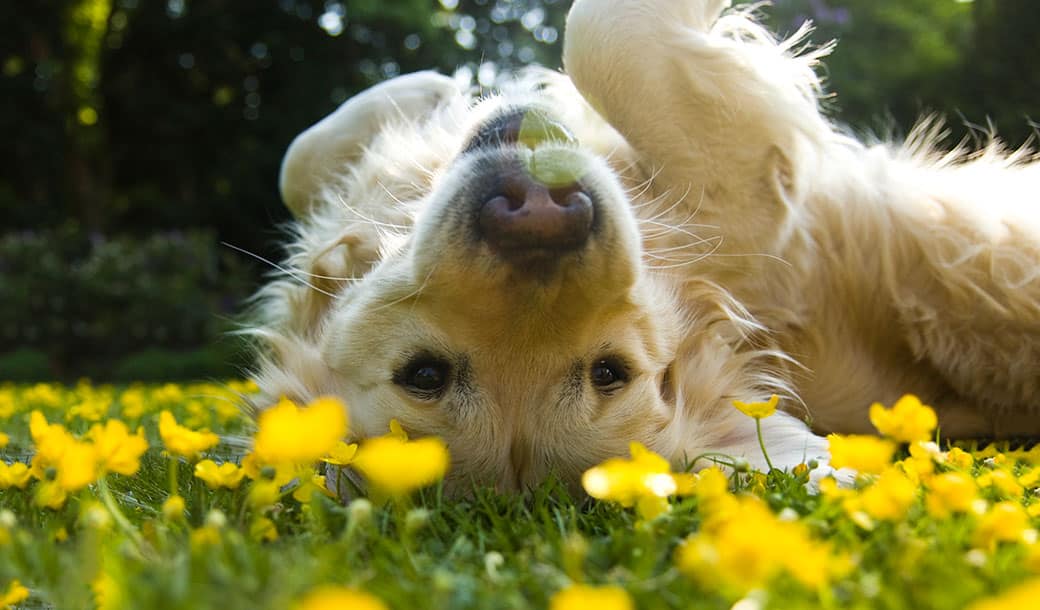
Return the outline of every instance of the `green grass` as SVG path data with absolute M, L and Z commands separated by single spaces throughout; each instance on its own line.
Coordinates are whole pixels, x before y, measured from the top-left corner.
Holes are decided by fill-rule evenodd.
M 252 515 L 245 509 L 246 483 L 235 490 L 211 491 L 191 475 L 190 464 L 179 462 L 179 492 L 187 501 L 187 519 L 175 523 L 164 518 L 160 507 L 168 494 L 168 458 L 160 454 L 152 413 L 140 416 L 152 445 L 135 477 L 108 475 L 114 496 L 134 530 L 125 532 L 98 510 L 96 484 L 76 494 L 58 511 L 33 506 L 33 488 L 0 490 L 0 596 L 10 580 L 17 579 L 32 590 L 23 607 L 94 608 L 98 601 L 93 585 L 104 575 L 110 608 L 185 609 L 289 608 L 316 585 L 335 583 L 369 591 L 394 608 L 545 608 L 553 593 L 573 582 L 620 584 L 640 608 L 730 609 L 737 599 L 711 586 L 712 577 L 692 578 L 676 569 L 675 550 L 682 539 L 701 528 L 704 508 L 696 497 L 673 500 L 670 512 L 649 522 L 640 522 L 634 512 L 611 503 L 569 497 L 562 484 L 551 480 L 521 496 L 506 496 L 481 488 L 462 499 L 446 499 L 436 485 L 406 501 L 379 506 L 362 499 L 345 505 L 316 494 L 309 506 L 287 497 L 269 514 L 279 533 L 275 541 L 257 541 L 249 532 Z M 1027 544 L 1000 544 L 995 549 L 972 550 L 977 521 L 971 514 L 938 519 L 928 516 L 919 498 L 905 518 L 866 530 L 852 522 L 837 502 L 807 492 L 802 478 L 775 471 L 764 477 L 738 473 L 731 479 L 736 492 L 761 495 L 773 511 L 802 522 L 811 533 L 854 561 L 853 569 L 822 590 L 810 591 L 785 574 L 749 595 L 749 608 L 949 609 L 966 607 L 971 601 L 1001 592 L 1031 577 Z M 5 422 L 13 442 L 0 454 L 7 462 L 28 457 L 25 416 L 31 405 L 19 403 Z M 216 431 L 243 432 L 240 420 L 221 425 L 212 419 Z M 64 407 L 58 404 L 44 408 L 50 419 Z M 183 405 L 165 404 L 183 417 L 188 411 Z M 88 422 L 71 421 L 70 430 L 84 430 Z M 1001 498 L 993 489 L 981 493 L 992 502 Z M 236 451 L 222 444 L 221 455 L 233 458 Z M 1014 470 L 1020 476 L 1033 467 L 1023 463 Z M 21 388 L 5 388 L 22 401 Z M 210 532 L 213 538 L 202 542 L 200 532 Z M 3 416 L 3 389 L 0 385 L 0 412 Z M 109 414 L 119 412 L 117 397 Z

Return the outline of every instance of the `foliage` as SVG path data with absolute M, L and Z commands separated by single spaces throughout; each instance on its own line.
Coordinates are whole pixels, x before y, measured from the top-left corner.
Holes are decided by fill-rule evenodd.
M 464 498 L 446 499 L 437 485 L 413 496 L 396 494 L 384 505 L 358 496 L 345 505 L 323 494 L 324 480 L 298 468 L 322 452 L 336 452 L 331 438 L 286 454 L 312 428 L 328 427 L 332 404 L 286 405 L 263 434 L 281 456 L 266 470 L 250 464 L 251 424 L 239 409 L 256 388 L 244 383 L 111 387 L 82 383 L 72 387 L 49 384 L 0 386 L 0 599 L 52 607 L 177 609 L 322 607 L 343 600 L 393 608 L 670 608 L 723 609 L 732 607 L 889 609 L 1021 607 L 1038 585 L 1040 512 L 1034 491 L 1040 487 L 1040 451 L 992 447 L 967 452 L 918 441 L 902 448 L 883 476 L 861 475 L 854 486 L 840 486 L 822 478 L 822 495 L 807 491 L 813 465 L 802 465 L 790 472 L 706 469 L 698 473 L 670 473 L 641 447 L 622 469 L 605 464 L 602 476 L 630 479 L 643 470 L 652 484 L 628 488 L 664 501 L 663 509 L 649 514 L 608 501 L 587 502 L 572 497 L 558 481 L 549 480 L 520 498 L 477 488 Z M 41 490 L 83 464 L 61 462 L 61 447 L 95 457 L 98 471 L 85 471 L 93 482 L 49 508 L 41 506 Z M 194 437 L 206 439 L 203 457 L 171 458 L 158 449 Z M 24 463 L 38 464 L 43 453 L 57 460 L 32 482 Z M 887 494 L 888 478 L 910 486 L 909 501 Z M 216 447 L 203 427 L 221 433 Z M 657 484 L 662 476 L 675 479 L 667 489 Z M 916 405 L 915 418 L 928 408 Z
M 141 354 L 135 362 L 123 362 L 124 374 L 143 375 L 148 378 L 175 378 L 193 368 L 196 374 L 209 375 L 235 365 L 231 344 L 216 344 L 220 330 L 230 328 L 229 318 L 252 287 L 250 272 L 228 249 L 220 248 L 212 232 L 199 230 L 153 234 L 145 238 L 120 237 L 94 240 L 70 223 L 57 229 L 0 235 L 0 309 L 0 333 L 5 345 L 24 346 L 48 354 L 52 374 L 95 372 L 110 378 L 115 363 L 145 349 L 167 351 Z M 214 357 L 208 359 L 200 353 L 191 357 L 202 360 L 195 366 L 183 360 L 179 365 L 171 354 L 208 344 Z M 189 370 L 149 372 L 144 359 L 161 360 L 166 354 L 165 364 Z M 0 379 L 16 374 L 0 368 Z

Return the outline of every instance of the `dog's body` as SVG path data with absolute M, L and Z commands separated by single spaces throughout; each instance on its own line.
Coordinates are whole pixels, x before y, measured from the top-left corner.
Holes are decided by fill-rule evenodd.
M 347 399 L 357 436 L 382 434 L 393 417 L 413 433 L 442 435 L 454 453 L 456 481 L 474 479 L 513 488 L 534 482 L 553 469 L 569 480 L 602 458 L 624 453 L 627 441 L 638 440 L 678 463 L 713 450 L 762 462 L 752 421 L 730 405 L 782 393 L 788 412 L 762 421 L 773 464 L 789 467 L 808 458 L 826 459 L 826 443 L 802 422 L 819 432 L 869 432 L 867 405 L 913 392 L 937 409 L 944 434 L 958 436 L 1040 435 L 1040 164 L 991 148 L 974 156 L 933 152 L 934 132 L 922 127 L 905 146 L 865 146 L 839 133 L 819 114 L 813 55 L 795 56 L 791 41 L 777 44 L 743 12 L 723 14 L 724 0 L 577 0 L 568 19 L 564 57 L 568 76 L 532 71 L 494 98 L 473 101 L 445 78 L 427 72 L 398 78 L 361 94 L 295 140 L 283 163 L 282 195 L 301 221 L 288 265 L 292 276 L 269 284 L 257 300 L 265 321 L 256 331 L 271 347 L 257 378 L 266 393 L 302 399 L 333 393 Z

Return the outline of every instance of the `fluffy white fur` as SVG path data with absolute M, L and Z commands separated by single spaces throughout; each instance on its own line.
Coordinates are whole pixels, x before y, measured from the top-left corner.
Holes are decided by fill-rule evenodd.
M 380 434 L 395 416 L 414 434 L 438 434 L 447 440 L 454 456 L 453 484 L 477 480 L 515 489 L 556 471 L 572 482 L 588 466 L 639 440 L 678 464 L 706 451 L 725 452 L 762 464 L 752 421 L 732 409 L 731 402 L 783 394 L 787 412 L 762 421 L 772 461 L 783 467 L 826 456 L 826 443 L 813 432 L 869 432 L 867 406 L 913 392 L 937 409 L 944 434 L 959 436 L 1040 435 L 1040 167 L 1027 152 L 1006 153 L 995 143 L 979 153 L 935 151 L 938 127 L 925 123 L 903 144 L 864 145 L 835 129 L 819 112 L 815 64 L 824 51 L 798 53 L 804 32 L 778 42 L 744 10 L 728 11 L 725 0 L 577 0 L 568 18 L 564 54 L 566 76 L 530 70 L 495 96 L 477 99 L 432 72 L 404 76 L 367 90 L 295 140 L 283 163 L 282 195 L 299 220 L 283 276 L 269 284 L 256 299 L 262 320 L 254 331 L 267 345 L 257 379 L 265 393 L 304 400 L 327 393 L 347 399 L 356 436 Z M 499 108 L 520 104 L 541 106 L 576 133 L 592 187 L 601 199 L 610 224 L 577 263 L 565 262 L 553 280 L 523 280 L 486 248 L 466 244 L 449 220 L 478 166 L 460 152 L 471 133 Z M 433 351 L 454 362 L 452 390 L 438 400 L 416 400 L 394 382 L 394 370 L 417 351 Z M 630 361 L 633 377 L 617 394 L 596 394 L 579 368 L 609 352 Z

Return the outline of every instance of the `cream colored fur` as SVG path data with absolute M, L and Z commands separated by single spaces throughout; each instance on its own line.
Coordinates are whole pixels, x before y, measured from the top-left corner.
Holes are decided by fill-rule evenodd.
M 304 400 L 323 394 L 341 395 L 349 403 L 355 436 L 382 434 L 393 417 L 412 433 L 444 436 L 455 459 L 450 486 L 481 480 L 511 489 L 534 483 L 553 469 L 573 483 L 583 469 L 639 440 L 679 464 L 705 452 L 724 452 L 763 465 L 752 422 L 730 404 L 784 394 L 787 412 L 762 421 L 773 463 L 786 468 L 810 458 L 826 459 L 826 442 L 809 431 L 868 432 L 867 406 L 912 391 L 937 408 L 944 433 L 955 436 L 1040 435 L 1040 168 L 1027 153 L 1004 154 L 995 143 L 980 153 L 935 152 L 936 130 L 926 124 L 904 144 L 863 145 L 834 129 L 818 110 L 817 54 L 796 54 L 802 35 L 778 43 L 744 11 L 727 11 L 723 0 L 576 0 L 568 19 L 564 57 L 568 77 L 539 70 L 522 74 L 498 95 L 477 100 L 432 72 L 400 77 L 360 94 L 292 143 L 283 166 L 281 192 L 299 220 L 283 276 L 267 285 L 256 300 L 261 319 L 254 331 L 267 345 L 256 379 L 266 393 Z M 462 240 L 456 211 L 478 166 L 460 151 L 477 127 L 503 105 L 544 107 L 576 134 L 588 182 L 601 200 L 607 228 L 550 280 L 526 280 L 482 245 Z M 416 351 L 434 352 L 454 362 L 452 387 L 440 400 L 416 400 L 394 382 L 394 371 Z M 619 392 L 601 395 L 588 385 L 587 366 L 607 354 L 629 362 L 633 375 Z

